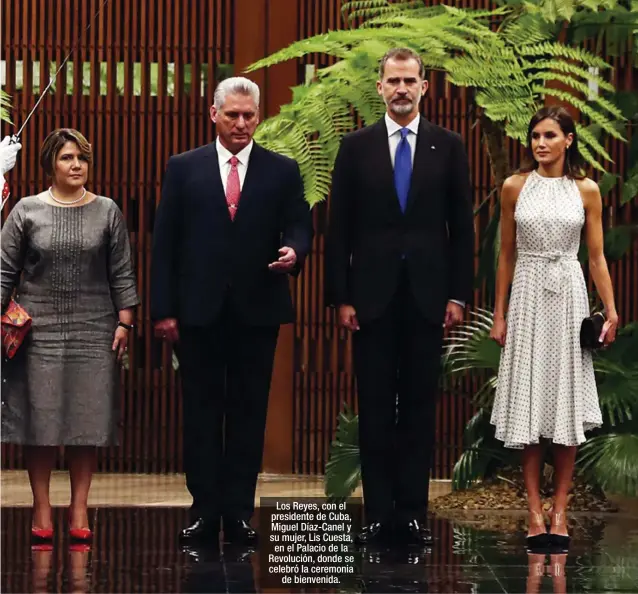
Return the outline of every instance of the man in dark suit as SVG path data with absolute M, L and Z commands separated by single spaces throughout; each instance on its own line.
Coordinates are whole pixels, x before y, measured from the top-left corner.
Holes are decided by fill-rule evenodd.
M 216 142 L 169 158 L 154 228 L 151 281 L 151 312 L 157 336 L 175 344 L 182 376 L 184 420 L 184 462 L 187 486 L 193 498 L 190 526 L 181 533 L 182 540 L 218 540 L 222 518 L 225 542 L 250 543 L 258 537 L 248 523 L 254 511 L 255 488 L 262 458 L 268 397 L 279 325 L 295 321 L 287 274 L 298 275 L 312 244 L 312 222 L 297 162 L 259 146 L 252 139 L 259 120 L 259 87 L 246 78 L 234 77 L 219 83 L 210 115 L 216 126 Z
M 419 104 L 428 87 L 421 58 L 409 49 L 392 49 L 381 61 L 377 88 L 388 109 L 381 121 L 343 137 L 333 172 L 329 230 L 326 248 L 326 288 L 328 304 L 337 309 L 339 324 L 353 332 L 353 362 L 358 385 L 359 431 L 363 489 L 367 524 L 357 538 L 359 544 L 391 540 L 417 544 L 431 544 L 431 535 L 425 526 L 435 426 L 435 408 L 444 326 L 450 327 L 462 320 L 465 304 L 472 295 L 474 235 L 468 161 L 460 136 L 434 125 L 419 115 Z

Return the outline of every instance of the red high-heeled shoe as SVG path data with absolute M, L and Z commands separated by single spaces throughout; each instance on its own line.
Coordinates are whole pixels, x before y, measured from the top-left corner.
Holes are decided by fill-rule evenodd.
M 34 552 L 49 552 L 53 551 L 53 544 L 51 543 L 41 543 L 39 544 L 32 544 L 31 547 L 31 551 Z
M 75 552 L 86 553 L 91 551 L 91 544 L 85 543 L 72 543 L 69 547 L 69 551 L 71 552 Z
M 92 540 L 92 531 L 88 528 L 69 528 L 69 533 L 71 540 L 85 542 Z
M 33 541 L 38 542 L 45 542 L 53 540 L 53 528 L 49 528 L 45 529 L 32 527 L 31 530 L 31 537 Z

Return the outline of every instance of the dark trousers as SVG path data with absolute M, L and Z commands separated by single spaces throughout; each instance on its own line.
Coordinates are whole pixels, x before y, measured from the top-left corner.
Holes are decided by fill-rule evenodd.
M 359 433 L 363 491 L 367 522 L 400 522 L 423 518 L 427 512 L 430 470 L 433 452 L 437 393 L 442 346 L 443 328 L 426 320 L 420 312 L 410 290 L 408 274 L 403 269 L 397 290 L 390 305 L 381 317 L 368 323 L 360 323 L 360 330 L 353 335 L 353 361 L 358 385 Z
M 225 307 L 217 321 L 207 328 L 180 327 L 180 341 L 177 350 L 182 378 L 184 421 L 184 464 L 187 486 L 193 498 L 192 516 L 217 520 L 221 517 L 249 521 L 254 511 L 254 499 L 257 480 L 262 460 L 267 407 L 279 326 L 256 327 L 242 324 L 230 307 Z

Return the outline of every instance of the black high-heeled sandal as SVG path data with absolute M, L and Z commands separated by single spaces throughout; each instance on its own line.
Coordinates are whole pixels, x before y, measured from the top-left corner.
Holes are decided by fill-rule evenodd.
M 553 550 L 557 550 L 563 552 L 568 552 L 571 541 L 571 537 L 568 535 L 555 534 L 550 532 L 548 536 L 550 546 Z M 565 524 L 566 529 L 566 521 L 564 512 L 553 513 L 554 519 L 554 525 L 559 526 Z
M 536 535 L 526 537 L 526 544 L 527 550 L 532 552 L 542 550 L 548 546 L 548 536 L 547 531 Z M 532 517 L 536 520 L 532 523 L 530 523 L 530 528 L 532 525 L 541 526 L 546 529 L 542 514 L 538 512 L 532 511 Z

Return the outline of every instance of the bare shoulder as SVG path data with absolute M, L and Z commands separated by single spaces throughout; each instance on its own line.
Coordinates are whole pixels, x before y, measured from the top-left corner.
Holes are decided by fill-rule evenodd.
M 530 173 L 521 173 L 519 174 L 515 174 L 507 178 L 503 184 L 501 195 L 501 201 L 511 204 L 515 203 Z
M 584 178 L 582 179 L 576 179 L 575 182 L 580 192 L 585 208 L 596 205 L 601 203 L 602 200 L 598 184 L 593 180 L 589 178 Z

